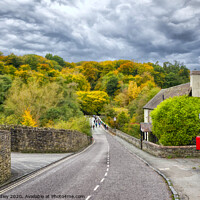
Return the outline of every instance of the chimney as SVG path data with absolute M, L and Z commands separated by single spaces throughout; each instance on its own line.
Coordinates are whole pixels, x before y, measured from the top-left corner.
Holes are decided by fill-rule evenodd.
M 190 86 L 192 89 L 192 96 L 195 97 L 200 97 L 200 71 L 191 71 L 190 76 Z

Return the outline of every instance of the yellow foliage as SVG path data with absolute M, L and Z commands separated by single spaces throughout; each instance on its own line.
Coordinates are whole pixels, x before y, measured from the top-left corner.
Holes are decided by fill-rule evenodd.
M 148 81 L 141 85 L 141 89 L 144 89 L 142 88 L 147 87 L 148 89 L 152 89 L 152 88 L 156 87 L 156 86 L 155 82 L 148 80 L 150 81 Z
M 118 95 L 115 96 L 114 101 L 120 106 L 127 106 L 129 102 L 129 98 L 127 92 L 127 90 L 122 91 L 124 92 L 118 94 Z
M 128 93 L 129 99 L 130 101 L 136 98 L 137 98 L 137 97 L 139 94 L 141 90 L 140 87 L 137 86 L 136 82 L 132 81 L 130 81 L 129 84 L 128 89 Z
M 114 109 L 114 110 L 117 114 L 117 115 L 121 113 L 121 112 L 125 112 L 128 116 L 128 109 L 127 108 L 119 107 L 121 108 L 117 107 L 112 108 Z
M 37 123 L 36 122 L 33 118 L 31 114 L 29 109 L 27 109 L 26 111 L 25 109 L 24 115 L 21 117 L 23 117 L 23 121 L 21 123 L 26 126 L 37 127 Z

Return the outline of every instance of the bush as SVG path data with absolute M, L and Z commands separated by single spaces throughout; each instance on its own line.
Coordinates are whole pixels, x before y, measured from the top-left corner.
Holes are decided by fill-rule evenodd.
M 173 146 L 187 145 L 191 144 L 192 139 L 199 135 L 200 125 L 199 112 L 200 114 L 200 98 L 194 97 L 183 96 L 179 97 L 170 98 L 164 101 L 154 110 L 151 113 L 153 128 L 153 134 L 158 138 L 160 143 L 164 145 Z
M 89 119 L 83 116 L 84 117 L 80 117 L 70 118 L 67 122 L 62 120 L 58 122 L 58 123 L 53 126 L 54 128 L 59 129 L 65 129 L 76 130 L 83 133 L 88 134 L 86 135 L 91 136 L 91 129 L 89 121 Z

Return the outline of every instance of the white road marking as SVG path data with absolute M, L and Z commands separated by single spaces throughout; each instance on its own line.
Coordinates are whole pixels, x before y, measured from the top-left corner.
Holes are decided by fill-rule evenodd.
M 99 185 L 97 185 L 94 189 L 95 192 L 97 189 L 98 189 Z
M 106 166 L 109 167 L 109 165 Z
M 170 170 L 170 168 L 159 168 L 159 170 L 162 170 L 160 171 L 165 170 Z
M 84 200 L 89 200 L 91 198 L 91 194 L 90 196 L 89 196 Z
M 109 169 L 108 167 L 106 171 L 107 171 L 108 173 Z
M 108 173 L 106 171 L 105 175 L 106 177 Z
M 101 184 L 105 179 L 104 177 L 101 181 Z

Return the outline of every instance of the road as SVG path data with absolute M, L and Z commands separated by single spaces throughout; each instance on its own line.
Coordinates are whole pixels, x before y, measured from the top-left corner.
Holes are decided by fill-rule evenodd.
M 5 189 L 4 193 L 0 192 L 0 199 L 5 199 L 13 197 L 12 199 L 58 199 L 65 200 L 70 199 L 103 200 L 141 200 L 145 199 L 150 200 L 165 200 L 172 199 L 171 194 L 163 178 L 146 165 L 140 160 L 126 149 L 112 136 L 107 133 L 100 127 L 93 129 L 94 144 L 83 152 L 72 156 L 42 171 L 35 175 L 12 186 L 9 190 Z

